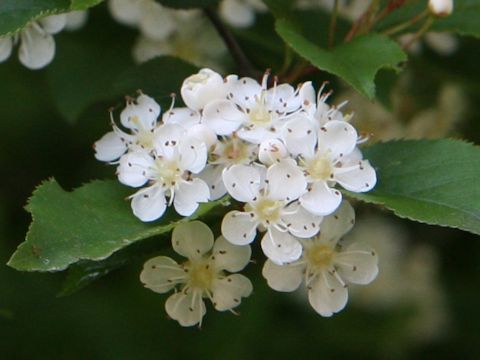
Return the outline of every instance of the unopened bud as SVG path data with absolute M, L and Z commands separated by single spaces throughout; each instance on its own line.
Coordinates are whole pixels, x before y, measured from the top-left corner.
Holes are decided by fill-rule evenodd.
M 430 0 L 428 5 L 430 12 L 436 16 L 442 17 L 447 16 L 451 14 L 453 10 L 453 0 Z

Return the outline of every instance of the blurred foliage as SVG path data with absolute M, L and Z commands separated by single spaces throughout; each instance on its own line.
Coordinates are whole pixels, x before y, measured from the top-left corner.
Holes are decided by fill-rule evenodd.
M 262 255 L 253 254 L 258 261 L 250 266 L 248 271 L 254 282 L 255 294 L 241 305 L 240 316 L 214 312 L 210 307 L 202 329 L 185 329 L 168 320 L 163 309 L 165 298 L 143 288 L 137 278 L 145 257 L 161 251 L 164 238 L 153 238 L 139 248 L 129 247 L 123 250 L 135 255 L 128 263 L 121 251 L 110 259 L 110 265 L 94 270 L 89 263 L 80 263 L 69 275 L 75 285 L 84 274 L 120 269 L 72 296 L 56 298 L 65 275 L 21 273 L 3 265 L 0 269 L 0 355 L 2 359 L 145 359 L 154 357 L 180 359 L 190 357 L 222 359 L 301 358 L 347 359 L 352 358 L 385 359 L 478 359 L 480 355 L 477 345 L 480 332 L 480 311 L 477 305 L 476 286 L 480 273 L 480 244 L 477 237 L 457 230 L 439 228 L 395 219 L 407 229 L 412 243 L 430 244 L 438 250 L 440 257 L 440 279 L 445 289 L 452 322 L 441 338 L 421 342 L 406 323 L 417 315 L 415 308 L 410 306 L 383 311 L 367 311 L 350 303 L 344 311 L 330 319 L 320 317 L 297 297 L 271 291 L 259 275 Z M 155 67 L 159 60 L 144 65 L 146 72 L 134 69 L 126 51 L 115 48 L 119 42 L 128 50 L 136 33 L 112 22 L 102 6 L 92 10 L 88 28 L 78 33 L 65 33 L 58 36 L 58 56 L 47 70 L 32 72 L 19 65 L 15 57 L 0 65 L 0 106 L 8 135 L 3 137 L 0 161 L 4 176 L 0 190 L 0 261 L 5 264 L 26 233 L 31 217 L 23 208 L 35 187 L 46 178 L 54 177 L 63 188 L 70 190 L 94 179 L 113 177 L 112 169 L 94 160 L 91 144 L 108 130 L 109 122 L 107 108 L 121 104 L 120 96 L 138 89 L 137 84 L 129 80 L 152 74 L 152 85 L 161 79 L 161 66 Z M 462 86 L 467 102 L 474 105 L 480 100 L 478 62 L 480 58 L 480 40 L 469 38 L 461 40 L 459 51 L 448 57 L 442 57 L 428 49 L 411 60 L 408 77 L 414 78 L 403 95 L 409 105 L 407 113 L 431 106 L 439 87 L 446 82 L 453 82 Z M 265 16 L 264 28 L 270 30 L 257 39 L 245 31 L 238 31 L 243 43 L 248 44 L 255 64 L 263 69 L 271 62 L 261 54 L 268 54 L 278 69 L 282 67 L 283 51 L 276 57 L 277 44 L 267 48 L 260 45 L 279 40 L 273 29 L 273 21 Z M 471 141 L 480 142 L 480 124 L 476 107 L 471 105 L 456 133 Z M 73 108 L 62 108 L 56 97 L 61 92 L 70 97 Z M 100 60 L 104 73 L 88 76 L 89 69 Z M 383 87 L 378 85 L 381 73 L 377 77 L 377 88 L 395 90 L 393 84 L 401 75 Z M 325 78 L 325 73 L 312 76 L 318 86 Z M 69 58 L 77 70 L 76 75 L 68 73 Z M 90 92 L 104 89 L 97 99 L 90 98 Z M 375 211 L 367 206 L 359 209 L 361 214 Z M 332 87 L 342 89 L 338 80 L 333 79 Z M 112 66 L 110 55 L 119 60 Z

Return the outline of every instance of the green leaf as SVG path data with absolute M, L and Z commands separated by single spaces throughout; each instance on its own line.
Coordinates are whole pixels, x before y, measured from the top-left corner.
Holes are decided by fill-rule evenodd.
M 70 0 L 2 0 L 0 3 L 0 35 L 3 34 L 13 33 L 19 30 L 29 22 L 39 17 L 63 12 L 68 10 L 70 6 Z
M 371 34 L 354 38 L 351 42 L 339 45 L 331 50 L 326 50 L 321 48 L 307 39 L 294 28 L 289 21 L 280 18 L 276 23 L 276 29 L 278 33 L 289 46 L 300 55 L 309 61 L 320 70 L 324 70 L 340 77 L 350 84 L 361 93 L 371 99 L 375 96 L 375 76 L 378 71 L 383 68 L 389 68 L 396 69 L 399 63 L 406 60 L 406 56 L 397 43 L 387 37 L 377 34 Z
M 363 194 L 347 193 L 352 197 L 372 203 L 385 205 L 389 209 L 393 210 L 396 215 L 413 220 L 430 224 L 457 228 L 480 235 L 480 149 L 474 145 L 457 140 L 444 139 L 442 140 L 417 140 L 393 141 L 374 145 L 364 149 L 364 155 L 373 165 L 377 170 L 378 182 L 373 191 Z
M 154 0 L 157 2 L 163 5 L 171 8 L 180 9 L 199 8 L 203 8 L 216 5 L 219 1 L 220 0 Z
M 27 234 L 26 241 L 21 244 L 11 258 L 8 265 L 18 270 L 31 271 L 59 271 L 80 260 L 103 260 L 113 253 L 139 240 L 166 233 L 173 229 L 178 222 L 187 219 L 176 215 L 172 209 L 159 221 L 144 224 L 134 216 L 126 199 L 135 190 L 120 185 L 117 181 L 95 181 L 70 192 L 65 191 L 52 179 L 42 184 L 36 189 L 27 206 L 27 210 L 32 214 L 33 221 Z M 203 203 L 191 218 L 197 218 L 204 215 L 222 203 L 222 201 Z
M 98 4 L 104 0 L 0 0 L 0 35 L 7 34 L 12 34 L 20 30 L 29 22 L 41 17 L 76 10 L 84 10 Z
M 62 288 L 58 295 L 61 296 L 67 296 L 79 291 L 99 279 L 118 269 L 123 267 L 134 261 L 141 259 L 146 259 L 158 255 L 159 251 L 170 247 L 171 242 L 168 234 L 163 235 L 132 244 L 122 249 L 105 259 L 100 261 L 84 260 L 70 266 L 66 277 L 62 285 Z
M 104 1 L 102 0 L 71 0 L 71 5 L 70 10 L 85 10 L 89 8 L 97 5 Z

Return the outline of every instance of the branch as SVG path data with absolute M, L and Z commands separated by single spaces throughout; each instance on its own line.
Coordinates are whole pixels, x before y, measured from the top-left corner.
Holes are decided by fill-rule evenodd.
M 210 8 L 205 8 L 204 12 L 207 17 L 213 25 L 224 42 L 232 56 L 238 68 L 239 74 L 255 78 L 259 77 L 260 72 L 255 69 L 248 59 L 231 32 L 220 19 L 214 10 Z

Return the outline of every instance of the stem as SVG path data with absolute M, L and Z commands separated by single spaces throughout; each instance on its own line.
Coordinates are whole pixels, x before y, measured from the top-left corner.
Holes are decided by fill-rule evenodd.
M 215 28 L 218 33 L 221 37 L 227 47 L 235 62 L 238 68 L 239 74 L 255 78 L 259 76 L 260 74 L 252 65 L 247 57 L 236 40 L 232 33 L 225 25 L 220 19 L 214 10 L 210 8 L 205 8 L 204 12 L 207 17 Z
M 401 47 L 406 50 L 410 47 L 410 46 L 424 35 L 429 29 L 433 23 L 434 21 L 434 16 L 429 16 L 423 25 L 414 35 L 406 44 Z
M 379 0 L 372 0 L 369 6 L 365 12 L 354 22 L 350 30 L 343 41 L 348 42 L 352 40 L 354 36 L 361 32 L 365 27 L 365 25 L 368 30 L 372 21 L 372 16 L 376 13 L 379 4 Z
M 415 24 L 429 14 L 429 10 L 427 9 L 422 12 L 418 14 L 414 17 L 402 23 L 396 25 L 382 32 L 383 36 L 384 35 L 390 36 L 404 30 L 405 29 Z
M 332 14 L 330 22 L 328 37 L 328 47 L 330 48 L 334 46 L 335 40 L 335 33 L 337 22 L 338 12 L 339 2 L 340 1 L 336 0 L 334 2 Z

